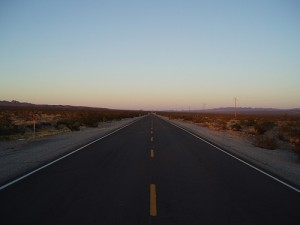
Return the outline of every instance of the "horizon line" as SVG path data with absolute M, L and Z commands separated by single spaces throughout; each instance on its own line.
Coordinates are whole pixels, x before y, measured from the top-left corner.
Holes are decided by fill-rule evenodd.
M 195 108 L 195 109 L 188 108 L 184 109 L 185 108 L 179 109 L 174 108 L 172 109 L 143 109 L 142 107 L 138 109 L 120 108 L 114 108 L 95 106 L 76 105 L 64 104 L 57 104 L 39 103 L 23 102 L 16 100 L 10 100 L 12 101 L 6 100 L 0 100 L 0 102 L 6 102 L 13 105 L 14 104 L 26 104 L 36 106 L 53 106 L 72 107 L 76 107 L 89 108 L 100 109 L 121 110 L 145 111 L 165 111 L 186 112 L 207 111 L 218 110 L 220 111 L 225 110 L 235 110 L 235 106 L 223 106 L 204 109 Z M 295 110 L 300 110 L 300 108 L 298 107 L 285 108 L 269 107 L 258 107 L 246 106 L 244 107 L 236 107 L 236 109 L 251 110 L 280 110 L 284 111 Z

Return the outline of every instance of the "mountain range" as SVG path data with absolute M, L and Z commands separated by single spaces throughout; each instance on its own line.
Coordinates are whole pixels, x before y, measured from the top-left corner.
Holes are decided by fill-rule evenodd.
M 59 109 L 97 109 L 97 110 L 101 109 L 106 110 L 106 108 L 88 107 L 84 106 L 80 106 L 62 105 L 56 105 L 40 104 L 36 104 L 24 102 L 20 102 L 15 100 L 9 101 L 7 101 L 3 100 L 5 101 L 0 101 L 0 108 L 7 108 L 5 107 L 12 108 L 40 108 Z
M 233 107 L 222 107 L 220 108 L 209 109 L 201 110 L 190 110 L 187 112 L 200 113 L 233 113 L 237 110 L 237 113 L 244 113 L 248 114 L 255 113 L 265 113 L 280 114 L 284 113 L 295 114 L 300 114 L 300 108 L 288 109 L 266 108 L 261 108 L 241 107 L 237 107 L 236 109 Z M 7 107 L 12 108 L 10 107 L 23 108 L 29 107 L 32 108 L 44 108 L 63 109 L 101 109 L 105 110 L 106 108 L 89 107 L 83 106 L 60 105 L 36 104 L 30 103 L 13 100 L 14 101 L 0 101 L 0 108 Z M 175 110 L 171 110 L 169 111 L 173 111 Z

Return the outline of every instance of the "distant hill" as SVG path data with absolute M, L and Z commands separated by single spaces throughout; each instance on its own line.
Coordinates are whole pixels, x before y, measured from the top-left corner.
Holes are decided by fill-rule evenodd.
M 34 106 L 34 104 L 21 102 L 14 100 L 10 102 L 8 101 L 0 101 L 0 108 L 1 106 L 16 107 L 26 107 L 30 106 L 28 107 Z
M 25 102 L 21 102 L 14 100 L 12 101 L 0 101 L 0 108 L 39 108 L 58 109 L 91 109 L 104 110 L 108 110 L 105 108 L 99 108 L 91 107 L 79 106 L 61 105 L 56 105 L 38 104 L 34 104 Z
M 195 110 L 191 112 L 199 112 L 206 113 L 204 112 L 211 113 L 233 113 L 236 111 L 238 112 L 236 113 L 249 114 L 269 114 L 267 113 L 278 114 L 288 113 L 295 114 L 300 114 L 300 108 L 290 109 L 285 109 L 267 108 L 260 108 L 242 107 L 237 107 L 236 109 L 233 107 L 221 107 L 223 108 L 218 108 L 203 110 Z

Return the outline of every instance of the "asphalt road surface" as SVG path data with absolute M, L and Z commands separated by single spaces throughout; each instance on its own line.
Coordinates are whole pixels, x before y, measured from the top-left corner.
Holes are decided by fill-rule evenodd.
M 296 191 L 263 174 L 184 131 L 153 115 L 149 115 L 127 127 L 9 186 L 0 191 L 0 224 L 27 224 L 31 225 L 64 224 L 135 225 L 158 224 L 162 225 L 225 224 L 259 224 L 263 225 L 272 224 L 300 224 L 300 194 Z

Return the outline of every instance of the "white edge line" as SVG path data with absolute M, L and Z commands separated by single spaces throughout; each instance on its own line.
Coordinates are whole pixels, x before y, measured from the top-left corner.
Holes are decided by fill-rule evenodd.
M 219 150 L 235 159 L 236 159 L 241 162 L 258 171 L 265 175 L 282 184 L 299 193 L 300 193 L 300 189 L 297 188 L 279 179 L 264 171 L 254 166 L 243 160 L 228 152 L 215 145 L 204 139 L 200 137 L 186 129 L 182 127 L 171 122 L 167 121 L 168 122 L 173 125 L 181 129 L 195 137 L 208 144 Z
M 77 152 L 94 143 L 111 135 L 117 132 L 122 129 L 123 129 L 140 120 L 141 119 L 138 119 L 134 121 L 117 129 L 87 144 L 65 155 L 61 156 L 61 157 L 50 162 L 28 173 L 16 179 L 11 181 L 8 183 L 1 186 L 0 187 L 0 191 L 20 181 L 41 170 L 63 159 Z

